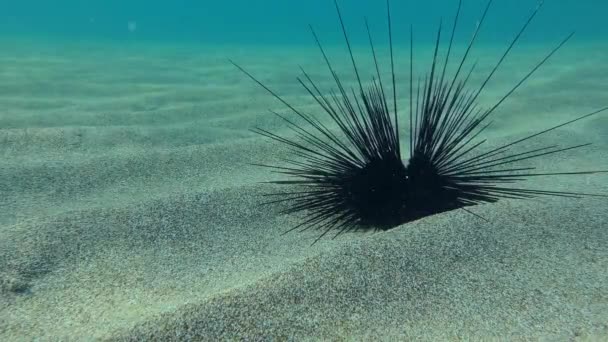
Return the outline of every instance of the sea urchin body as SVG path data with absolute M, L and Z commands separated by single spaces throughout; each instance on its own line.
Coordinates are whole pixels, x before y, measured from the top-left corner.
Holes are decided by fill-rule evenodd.
M 338 90 L 324 95 L 308 73 L 302 70 L 303 76 L 297 80 L 338 128 L 330 128 L 315 117 L 294 107 L 240 66 L 236 66 L 290 109 L 306 126 L 296 123 L 284 115 L 277 113 L 291 129 L 294 137 L 284 137 L 260 128 L 253 130 L 289 147 L 293 157 L 280 166 L 260 164 L 289 177 L 272 183 L 290 186 L 289 190 L 268 194 L 272 198 L 268 203 L 289 202 L 288 212 L 309 211 L 308 217 L 293 229 L 317 227 L 323 231 L 321 237 L 334 229 L 338 235 L 351 230 L 386 230 L 407 222 L 445 211 L 462 208 L 478 204 L 494 202 L 502 198 L 527 198 L 539 196 L 564 196 L 569 197 L 606 196 L 573 192 L 565 192 L 515 187 L 511 184 L 530 177 L 543 176 L 592 174 L 607 171 L 587 171 L 544 173 L 534 173 L 534 168 L 518 166 L 518 162 L 583 147 L 590 144 L 563 147 L 549 146 L 513 153 L 514 146 L 564 126 L 608 110 L 603 108 L 496 148 L 480 152 L 486 140 L 477 138 L 489 126 L 488 119 L 500 105 L 570 39 L 571 35 L 565 38 L 492 107 L 482 108 L 476 100 L 539 11 L 543 2 L 534 10 L 479 87 L 469 87 L 469 79 L 476 65 L 468 66 L 468 58 L 491 5 L 489 1 L 470 41 L 453 74 L 447 72 L 462 2 L 459 1 L 446 53 L 441 64 L 439 54 L 442 30 L 440 24 L 428 75 L 413 84 L 413 42 L 410 56 L 409 157 L 404 164 L 401 153 L 392 36 L 390 2 L 386 0 L 390 48 L 392 100 L 387 94 L 367 21 L 366 26 L 375 67 L 375 75 L 368 86 L 362 82 L 338 4 L 334 1 L 357 82 L 355 89 L 347 89 L 338 76 L 314 31 L 313 35 Z

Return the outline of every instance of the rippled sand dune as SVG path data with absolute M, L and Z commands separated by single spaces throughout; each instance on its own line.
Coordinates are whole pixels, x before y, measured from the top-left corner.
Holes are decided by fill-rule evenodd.
M 272 163 L 289 152 L 248 131 L 255 126 L 287 133 L 285 125 L 267 110 L 284 108 L 227 62 L 227 56 L 239 62 L 295 104 L 312 112 L 319 110 L 295 80 L 301 64 L 327 89 L 332 85 L 316 50 L 305 48 L 204 47 L 7 41 L 0 53 L 0 334 L 1 341 L 107 339 L 111 340 L 262 339 L 401 340 L 478 339 L 608 339 L 608 198 L 508 201 L 472 208 L 488 222 L 461 211 L 440 214 L 379 234 L 351 234 L 335 240 L 325 239 L 310 247 L 319 232 L 280 234 L 296 224 L 300 217 L 276 214 L 277 209 L 259 206 L 267 186 L 259 183 L 276 177 L 250 163 Z M 608 105 L 608 46 L 571 44 L 503 105 L 488 133 L 488 148 Z M 589 148 L 536 160 L 539 169 L 560 171 L 608 169 L 608 117 L 606 113 L 532 141 L 529 146 L 593 142 Z M 501 70 L 481 100 L 487 106 L 523 76 L 550 47 L 519 47 Z M 528 185 L 541 188 L 608 194 L 608 175 L 538 178 Z M 408 108 L 408 51 L 398 49 L 399 107 Z M 501 49 L 477 49 L 481 67 L 474 81 L 480 81 Z M 333 59 L 347 61 L 342 47 L 330 50 Z M 371 74 L 371 60 L 361 61 L 362 68 Z M 404 138 L 409 130 L 402 124 Z M 346 62 L 339 71 L 348 71 Z

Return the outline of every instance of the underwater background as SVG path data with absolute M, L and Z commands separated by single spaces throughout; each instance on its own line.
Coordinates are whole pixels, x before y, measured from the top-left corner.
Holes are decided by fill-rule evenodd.
M 90 40 L 122 40 L 133 39 L 157 42 L 185 42 L 203 44 L 312 44 L 307 24 L 313 24 L 328 42 L 342 43 L 340 33 L 336 28 L 336 20 L 332 1 L 323 0 L 295 1 L 270 0 L 264 1 L 200 1 L 192 0 L 160 1 L 96 1 L 62 0 L 58 2 L 24 0 L 6 2 L 0 15 L 0 33 L 7 38 L 14 35 L 45 39 Z M 577 30 L 579 40 L 602 39 L 608 32 L 608 28 L 603 24 L 608 8 L 608 3 L 601 0 L 549 0 L 528 36 L 539 40 L 555 38 L 563 30 Z M 448 22 L 455 12 L 456 0 L 431 0 L 427 1 L 394 1 L 392 6 L 395 19 L 393 24 L 397 36 L 407 37 L 410 25 L 414 25 L 418 34 L 435 33 L 438 21 L 442 17 Z M 496 1 L 492 8 L 493 16 L 483 32 L 493 38 L 504 40 L 512 36 L 521 23 L 521 19 L 538 4 L 538 0 L 518 0 L 514 1 Z M 384 28 L 384 1 L 349 0 L 343 2 L 343 12 L 353 31 L 354 38 L 367 38 L 356 33 L 363 33 L 363 17 L 368 16 L 373 26 Z M 479 19 L 485 0 L 470 0 L 463 3 L 462 23 L 470 26 Z M 137 22 L 136 32 L 129 32 L 128 22 Z
M 472 208 L 485 221 L 458 210 L 436 215 L 379 234 L 349 234 L 334 240 L 329 237 L 311 247 L 319 231 L 283 233 L 303 219 L 259 206 L 267 185 L 276 175 L 250 164 L 274 164 L 290 152 L 249 131 L 255 126 L 289 135 L 288 126 L 268 111 L 291 112 L 229 63 L 231 58 L 295 105 L 328 120 L 297 81 L 302 65 L 326 92 L 335 87 L 307 25 L 312 24 L 345 82 L 353 82 L 352 70 L 332 0 L 136 1 L 19 0 L 4 1 L 0 7 L 0 341 L 169 340 L 478 340 L 608 340 L 608 203 L 606 198 L 553 198 L 525 201 L 507 200 Z M 481 106 L 492 106 L 573 30 L 577 34 L 504 103 L 484 136 L 490 149 L 608 105 L 608 0 L 548 0 L 480 98 Z M 443 19 L 443 53 L 458 0 L 392 0 L 391 4 L 399 108 L 409 108 L 409 31 L 414 26 L 416 77 L 423 76 L 429 66 L 438 25 Z M 520 148 L 524 149 L 554 144 L 562 146 L 592 143 L 589 147 L 527 162 L 541 171 L 608 170 L 608 113 L 604 113 L 560 129 Z M 480 62 L 470 81 L 479 86 L 538 3 L 534 0 L 494 0 L 469 61 Z M 389 73 L 385 1 L 373 0 L 343 0 L 339 3 L 365 80 L 374 71 L 363 18 L 368 17 L 383 74 Z M 608 194 L 607 174 L 538 178 L 528 184 L 534 188 Z M 486 0 L 464 0 L 453 53 L 460 57 L 483 11 Z M 408 126 L 401 126 L 403 144 L 407 144 Z

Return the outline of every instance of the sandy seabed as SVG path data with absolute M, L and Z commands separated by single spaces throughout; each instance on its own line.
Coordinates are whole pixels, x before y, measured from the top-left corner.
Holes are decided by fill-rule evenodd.
M 209 340 L 228 339 L 271 340 L 604 340 L 608 339 L 608 199 L 602 198 L 507 201 L 472 208 L 488 222 L 460 210 L 433 216 L 379 234 L 350 234 L 337 239 L 324 239 L 310 247 L 319 231 L 280 235 L 302 219 L 297 215 L 286 216 L 258 205 L 267 186 L 259 183 L 277 177 L 249 163 L 273 163 L 287 151 L 248 131 L 257 126 L 289 135 L 286 125 L 267 111 L 285 109 L 227 62 L 226 57 L 235 59 L 300 108 L 318 113 L 318 109 L 295 80 L 300 63 L 325 89 L 332 86 L 317 51 L 306 47 L 198 47 L 131 44 L 40 43 L 40 41 L 4 41 L 0 54 L 0 341 L 163 340 Z M 486 149 L 608 105 L 608 46 L 602 44 L 570 44 L 495 113 Z M 535 160 L 538 169 L 556 171 L 608 169 L 608 112 L 553 132 L 521 147 L 594 143 L 589 147 Z M 525 46 L 515 50 L 479 102 L 488 107 L 522 77 L 551 46 Z M 539 178 L 525 184 L 535 188 L 608 194 L 608 175 Z M 398 49 L 399 108 L 408 108 L 409 51 Z M 500 48 L 478 48 L 475 54 L 482 57 L 473 81 L 479 83 L 498 57 Z M 335 60 L 348 61 L 342 47 L 328 49 Z M 362 70 L 371 74 L 371 60 L 361 61 Z M 346 62 L 337 69 L 349 76 Z M 402 124 L 405 145 L 409 128 Z M 379 56 L 383 65 L 388 66 L 386 54 Z M 419 61 L 428 60 L 428 55 L 419 54 Z

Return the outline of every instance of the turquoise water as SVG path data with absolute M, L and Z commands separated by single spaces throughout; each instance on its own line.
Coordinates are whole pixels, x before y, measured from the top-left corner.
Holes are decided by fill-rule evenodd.
M 275 0 L 261 0 L 205 1 L 189 0 L 161 1 L 156 0 L 124 1 L 115 0 L 101 1 L 70 0 L 48 1 L 23 0 L 19 1 L 5 1 L 0 12 L 0 35 L 52 36 L 71 39 L 110 40 L 131 39 L 175 42 L 261 44 L 312 43 L 307 27 L 308 23 L 314 25 L 327 41 L 339 39 L 339 34 L 336 30 L 336 19 L 332 1 L 328 0 L 295 1 Z M 547 0 L 544 9 L 527 35 L 527 39 L 551 40 L 568 31 L 577 30 L 577 40 L 593 40 L 602 39 L 608 35 L 608 25 L 605 25 L 608 2 L 601 0 Z M 440 17 L 451 19 L 456 5 L 455 0 L 431 0 L 427 1 L 393 1 L 394 24 L 397 37 L 406 37 L 410 24 L 414 25 L 419 37 L 434 30 Z M 488 41 L 510 37 L 525 17 L 537 4 L 537 0 L 499 0 L 494 2 L 482 39 Z M 354 36 L 363 38 L 363 17 L 368 16 L 375 30 L 384 30 L 384 2 L 376 0 L 341 1 L 345 17 Z M 485 3 L 481 0 L 464 0 L 462 30 L 471 30 Z M 136 23 L 135 29 L 129 30 L 129 22 Z

